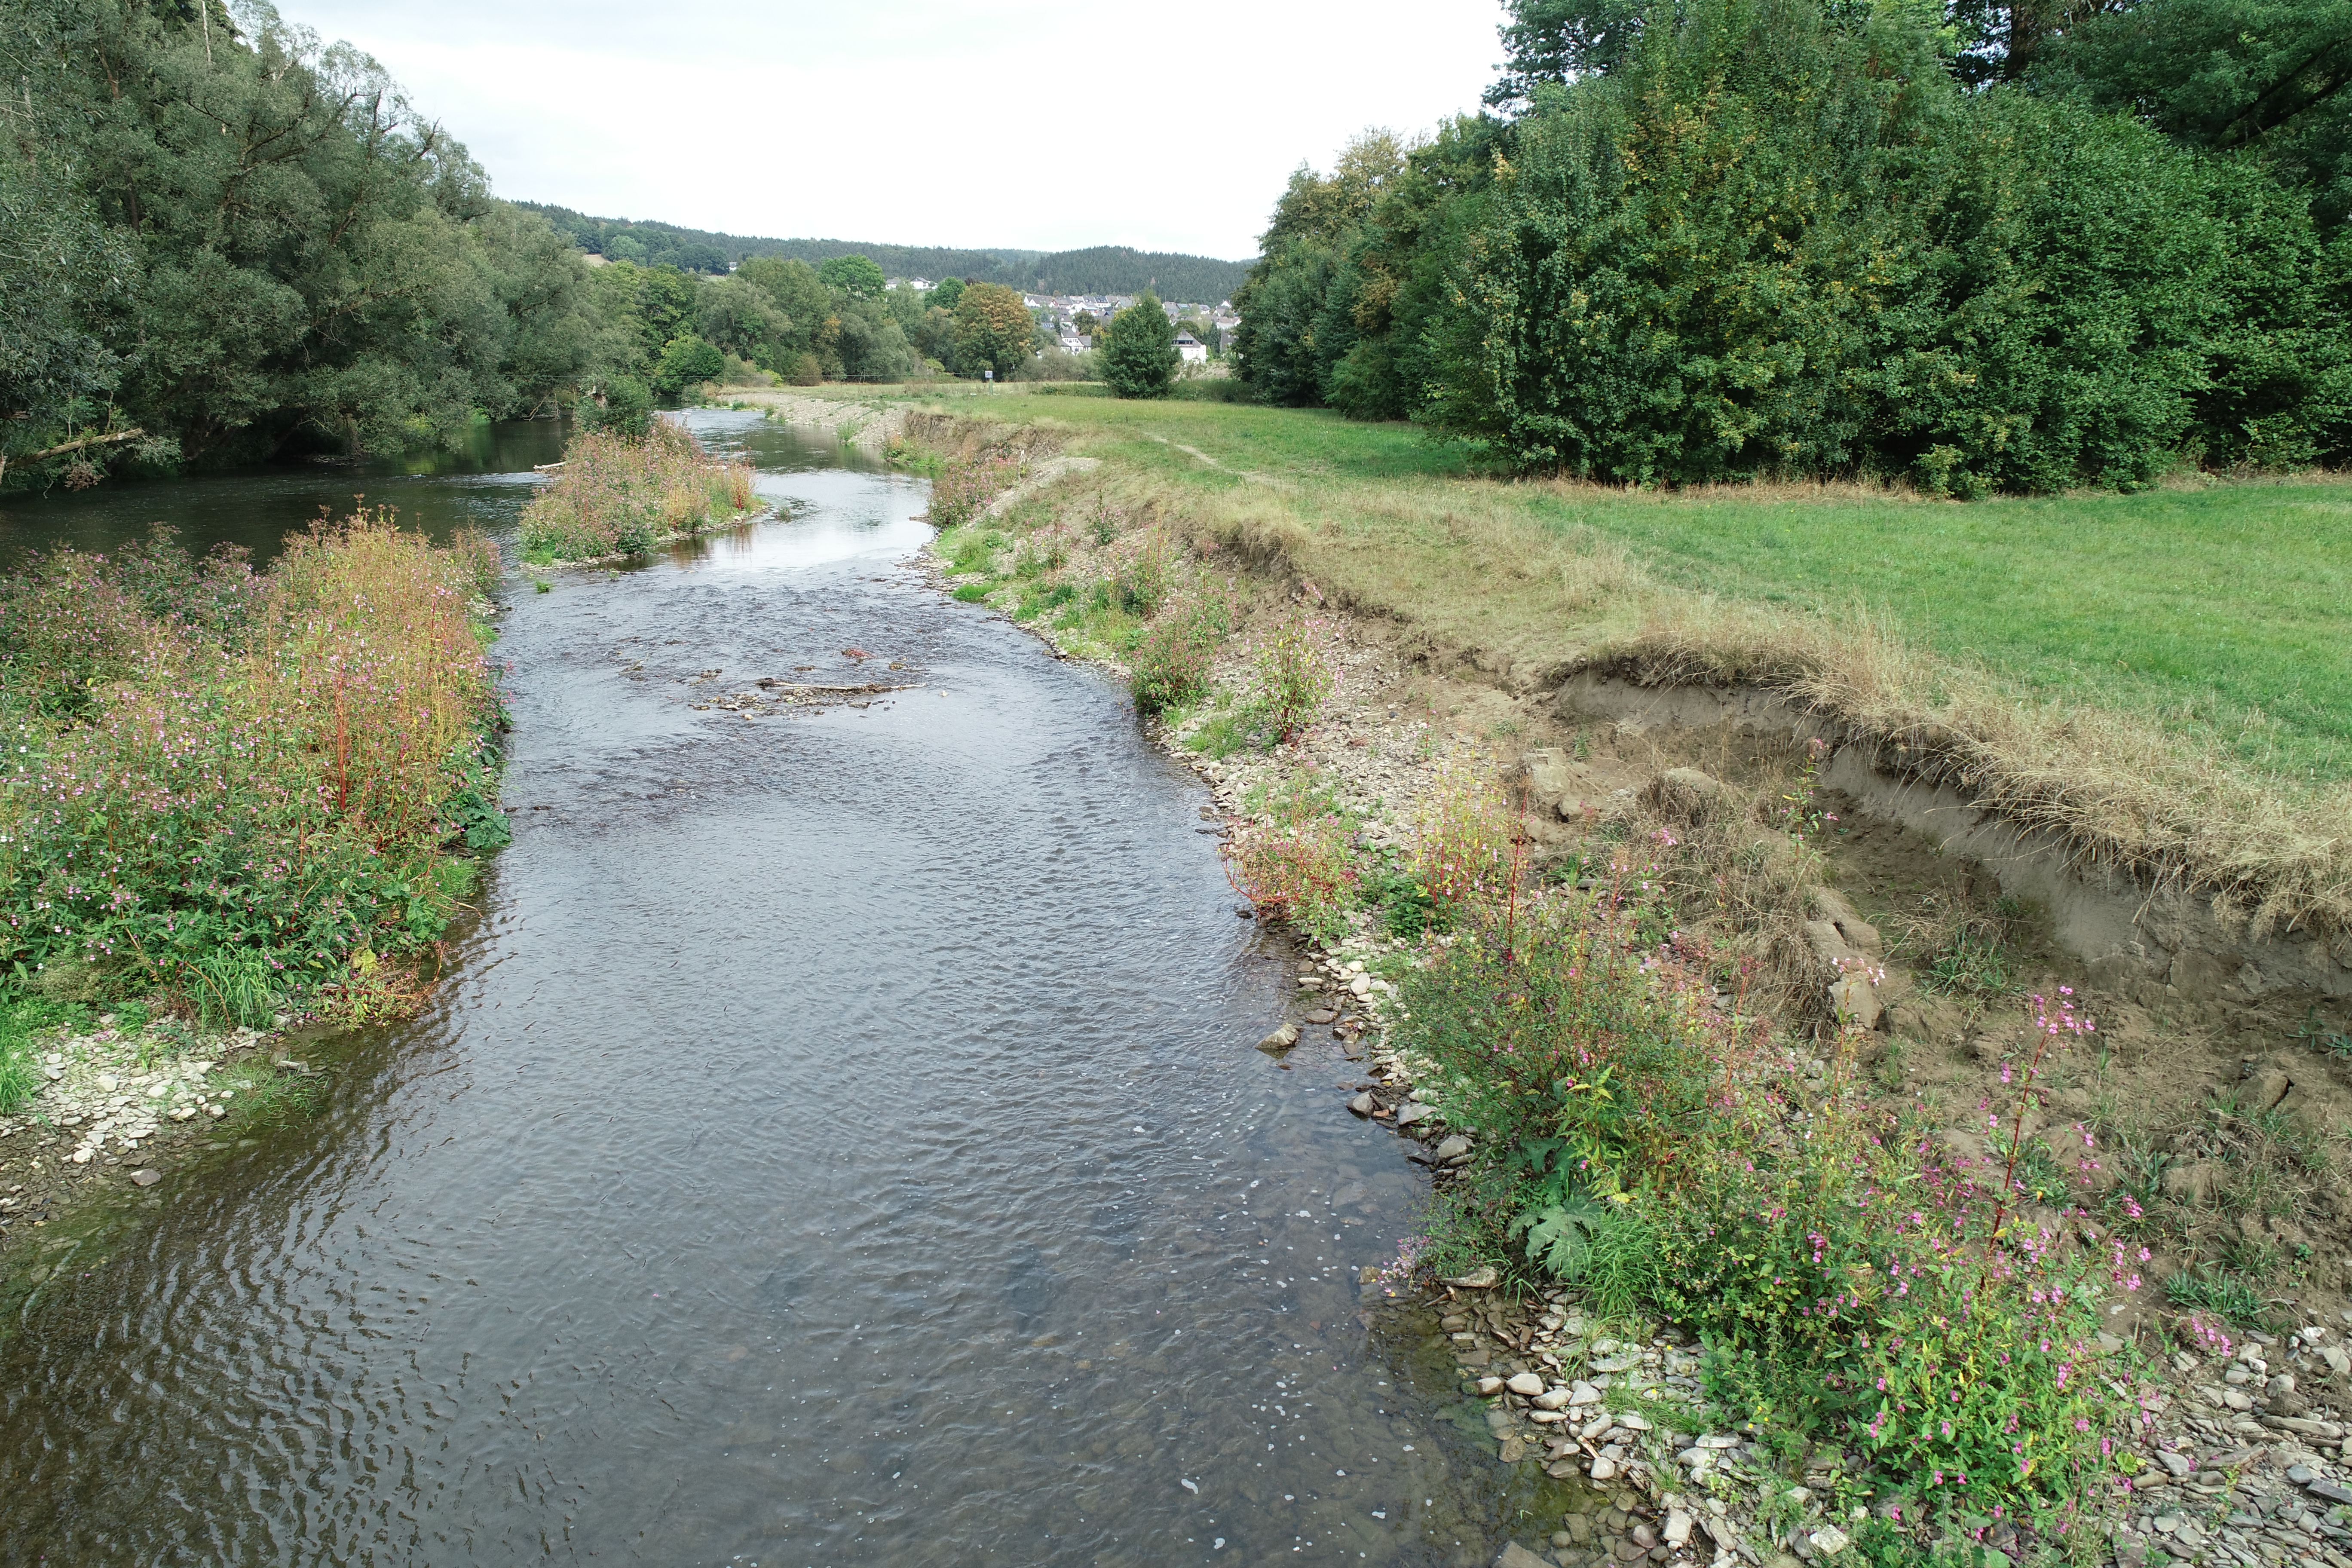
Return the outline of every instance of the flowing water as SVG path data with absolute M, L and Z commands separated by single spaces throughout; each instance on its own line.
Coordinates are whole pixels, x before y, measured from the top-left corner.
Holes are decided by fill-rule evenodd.
M 1291 957 L 1234 912 L 1193 777 L 1148 748 L 1113 681 L 1064 662 L 986 610 L 945 600 L 906 563 L 924 540 L 921 484 L 741 415 L 691 416 L 713 447 L 750 453 L 793 516 L 696 542 L 635 572 L 563 574 L 542 595 L 518 575 L 499 644 L 515 724 L 505 795 L 517 825 L 437 1001 L 412 1025 L 308 1044 L 332 1079 L 324 1110 L 276 1133 L 206 1152 L 59 1249 L 0 1342 L 0 1561 L 59 1563 L 465 1563 L 579 1557 L 665 1564 L 1481 1563 L 1549 1497 L 1496 1463 L 1431 1321 L 1358 1282 L 1412 1226 L 1423 1187 L 1396 1139 L 1344 1111 L 1356 1068 L 1314 1029 L 1286 1070 L 1252 1047 L 1292 1002 Z M 465 473 L 237 475 L 5 507 L 0 542 L 105 544 L 163 518 L 194 544 L 268 540 L 360 489 L 427 528 L 509 528 L 555 438 L 545 426 L 500 432 Z M 757 718 L 695 705 L 761 677 L 909 684 L 867 703 Z

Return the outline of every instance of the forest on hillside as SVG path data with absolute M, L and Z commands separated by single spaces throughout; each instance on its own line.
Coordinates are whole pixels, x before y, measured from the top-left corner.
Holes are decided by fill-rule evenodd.
M 1936 494 L 2145 485 L 2178 465 L 2289 467 L 2352 458 L 2352 0 L 2058 0 L 2033 6 L 1945 0 L 1509 0 L 1506 69 L 1483 108 L 1415 141 L 1375 132 L 1351 142 L 1328 174 L 1302 167 L 1280 200 L 1237 304 L 1241 373 L 1260 399 L 1425 423 L 1508 468 L 1667 485 L 1772 474 L 1904 476 Z
M 1053 253 L 1019 249 L 963 249 L 839 240 L 750 237 L 656 222 L 595 217 L 556 205 L 518 202 L 517 206 L 541 216 L 582 250 L 642 264 L 672 265 L 684 269 L 719 274 L 751 257 L 794 258 L 815 267 L 838 257 L 860 254 L 878 263 L 888 276 L 992 282 L 1034 293 L 1130 294 L 1150 289 L 1165 299 L 1212 303 L 1229 299 L 1244 277 L 1250 263 L 1107 246 Z

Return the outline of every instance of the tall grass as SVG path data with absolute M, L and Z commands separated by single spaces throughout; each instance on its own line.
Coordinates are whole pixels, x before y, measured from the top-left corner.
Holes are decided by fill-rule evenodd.
M 495 550 L 473 537 L 443 548 L 396 528 L 387 512 L 361 513 L 299 535 L 265 575 L 225 556 L 198 566 L 164 544 L 113 559 L 59 549 L 10 582 L 0 609 L 0 717 L 9 753 L 0 767 L 0 974 L 56 999 L 85 1000 L 159 990 L 220 1022 L 261 1023 L 288 1004 L 331 998 L 356 952 L 412 953 L 438 937 L 473 874 L 453 849 L 502 840 L 492 735 L 501 711 L 473 605 L 497 574 Z
M 520 531 L 527 561 L 591 560 L 615 554 L 644 554 L 663 540 L 731 521 L 751 510 L 754 500 L 752 468 L 747 461 L 723 462 L 709 456 L 689 430 L 657 416 L 641 438 L 612 431 L 585 431 L 570 443 L 559 475 L 524 509 Z

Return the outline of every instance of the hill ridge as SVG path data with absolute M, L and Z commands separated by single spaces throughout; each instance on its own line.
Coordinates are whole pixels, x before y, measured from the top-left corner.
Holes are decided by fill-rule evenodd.
M 1024 248 L 923 247 L 815 237 L 781 238 L 693 229 L 656 220 L 599 217 L 551 204 L 516 201 L 513 205 L 542 216 L 578 247 L 594 253 L 708 272 L 721 272 L 751 257 L 771 255 L 795 258 L 816 265 L 839 255 L 864 254 L 892 276 L 938 279 L 952 276 L 1049 293 L 1129 294 L 1151 288 L 1164 299 L 1208 302 L 1230 299 L 1252 263 L 1111 245 L 1050 252 Z

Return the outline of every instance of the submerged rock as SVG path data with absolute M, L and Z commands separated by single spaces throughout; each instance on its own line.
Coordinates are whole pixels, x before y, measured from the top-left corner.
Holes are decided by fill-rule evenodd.
M 1271 1054 L 1285 1052 L 1296 1046 L 1299 1036 L 1299 1026 L 1295 1024 L 1286 1024 L 1267 1034 L 1257 1042 L 1256 1049 Z

